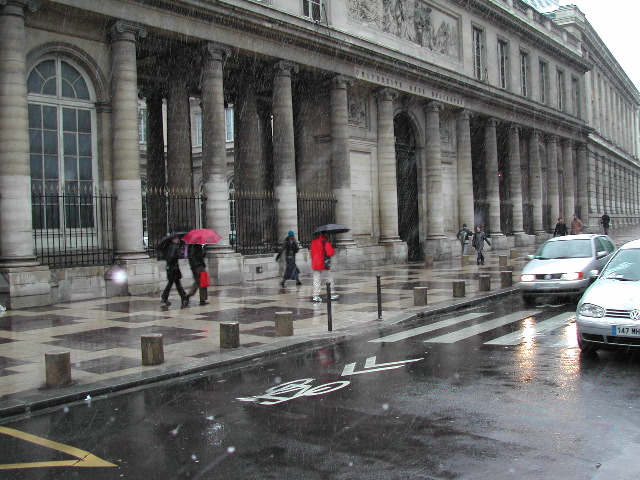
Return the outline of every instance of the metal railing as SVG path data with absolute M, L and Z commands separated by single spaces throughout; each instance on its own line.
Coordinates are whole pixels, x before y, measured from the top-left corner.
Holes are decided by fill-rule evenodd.
M 34 246 L 34 251 L 39 262 L 50 267 L 70 267 L 108 265 L 114 262 L 114 242 L 113 217 L 116 197 L 90 193 L 58 195 L 33 193 L 32 198 L 32 215 Z
M 187 231 L 198 228 L 206 228 L 205 221 L 205 206 L 206 198 L 199 195 L 181 195 L 153 194 L 147 193 L 143 198 L 143 207 L 147 250 L 153 252 L 160 241 L 165 235 L 176 232 Z M 149 253 L 154 257 L 156 253 Z
M 313 231 L 319 226 L 331 223 L 335 223 L 335 209 L 337 202 L 331 193 L 310 194 L 308 193 L 298 193 L 297 199 L 298 219 L 298 240 L 301 245 L 308 248 L 314 236 Z
M 241 191 L 237 190 L 229 195 L 230 212 L 233 219 L 231 243 L 236 252 L 246 255 L 276 253 L 279 242 L 277 238 L 277 200 L 273 192 L 265 191 Z

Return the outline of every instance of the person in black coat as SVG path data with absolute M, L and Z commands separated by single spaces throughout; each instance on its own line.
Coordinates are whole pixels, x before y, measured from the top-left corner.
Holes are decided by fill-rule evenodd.
M 603 227 L 604 231 L 604 234 L 607 236 L 610 225 L 610 219 L 609 215 L 605 212 L 602 216 L 601 219 L 601 223 Z
M 167 284 L 161 296 L 161 303 L 168 306 L 172 304 L 168 300 L 169 293 L 173 285 L 175 284 L 181 299 L 183 308 L 188 306 L 188 297 L 181 284 L 182 275 L 178 264 L 180 249 L 180 244 L 181 240 L 178 236 L 174 236 L 166 245 L 163 250 L 163 257 L 166 262 Z
M 480 226 L 476 226 L 476 230 L 472 238 L 472 245 L 477 251 L 477 265 L 484 264 L 485 259 L 483 253 L 482 253 L 485 241 L 490 247 L 492 245 L 487 238 L 485 233 Z
M 199 290 L 200 306 L 206 305 L 210 302 L 207 301 L 208 295 L 207 286 L 201 286 L 201 273 L 206 272 L 205 253 L 204 245 L 195 244 L 191 244 L 184 248 L 188 248 L 188 259 L 193 276 L 194 282 L 188 294 L 189 298 L 195 294 Z
M 286 263 L 286 267 L 280 285 L 283 288 L 286 280 L 291 279 L 296 281 L 296 285 L 298 286 L 302 284 L 299 279 L 299 270 L 295 261 L 295 255 L 299 250 L 299 246 L 292 230 L 290 230 L 281 247 L 276 257 L 277 262 L 284 252 Z
M 558 220 L 554 230 L 554 237 L 561 236 L 566 236 L 568 233 L 568 229 L 566 225 L 563 221 L 562 218 L 558 218 Z

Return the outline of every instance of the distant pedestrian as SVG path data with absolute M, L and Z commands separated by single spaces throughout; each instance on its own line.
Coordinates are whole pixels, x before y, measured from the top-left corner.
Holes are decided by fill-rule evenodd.
M 558 218 L 557 223 L 554 230 L 554 237 L 563 236 L 567 235 L 568 233 L 568 229 L 566 225 L 563 221 L 562 218 Z
M 600 221 L 602 225 L 604 230 L 604 234 L 607 236 L 611 221 L 609 215 L 605 212 L 602 216 Z
M 168 300 L 169 294 L 172 287 L 175 284 L 182 301 L 181 306 L 184 308 L 188 306 L 188 297 L 181 284 L 182 275 L 178 264 L 180 249 L 180 237 L 176 235 L 166 242 L 163 251 L 163 258 L 166 262 L 167 284 L 161 296 L 161 303 L 168 306 L 172 304 Z
M 321 281 L 324 276 L 326 282 L 333 283 L 331 268 L 331 257 L 335 254 L 335 249 L 324 233 L 320 233 L 311 243 L 310 247 L 311 263 L 313 274 L 313 292 L 312 301 L 317 302 L 323 302 L 320 296 L 321 288 Z M 338 298 L 338 295 L 332 295 L 332 299 Z
M 203 245 L 195 244 L 191 244 L 185 247 L 188 249 L 188 259 L 193 276 L 194 282 L 188 294 L 189 297 L 195 295 L 196 291 L 199 291 L 200 306 L 208 305 L 208 292 L 209 280 L 205 260 L 205 249 Z
M 484 242 L 491 246 L 491 244 L 487 238 L 485 233 L 480 226 L 476 226 L 475 231 L 472 238 L 472 245 L 477 251 L 477 265 L 484 265 L 484 261 L 485 259 L 483 254 Z
M 461 245 L 461 255 L 466 255 L 470 241 L 471 236 L 472 238 L 473 232 L 467 228 L 467 224 L 463 222 L 461 229 L 458 231 L 457 236 Z
M 582 231 L 583 226 L 581 221 L 575 213 L 571 222 L 570 230 L 572 235 L 577 235 L 581 233 Z
M 276 257 L 276 261 L 278 261 L 284 252 L 286 264 L 284 273 L 280 283 L 281 287 L 285 287 L 285 281 L 290 279 L 296 281 L 296 285 L 299 286 L 302 284 L 298 277 L 300 272 L 296 264 L 295 258 L 296 254 L 299 250 L 299 246 L 293 231 L 289 230 L 288 235 L 285 239 Z

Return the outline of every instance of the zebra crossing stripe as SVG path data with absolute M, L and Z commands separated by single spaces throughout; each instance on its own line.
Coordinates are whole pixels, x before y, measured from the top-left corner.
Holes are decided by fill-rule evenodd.
M 465 328 L 452 333 L 443 335 L 423 341 L 426 343 L 453 343 L 493 329 L 534 315 L 541 312 L 537 310 L 528 310 L 511 314 Z
M 540 322 L 537 322 L 531 326 L 486 342 L 485 345 L 503 345 L 501 346 L 517 345 L 528 339 L 540 334 L 546 333 L 563 326 L 567 324 L 571 318 L 576 314 L 574 313 L 564 313 Z
M 491 312 L 476 312 L 466 314 L 453 318 L 427 325 L 411 329 L 394 334 L 370 340 L 369 343 L 390 343 L 395 342 L 426 333 L 442 328 L 450 326 L 470 320 L 489 314 Z

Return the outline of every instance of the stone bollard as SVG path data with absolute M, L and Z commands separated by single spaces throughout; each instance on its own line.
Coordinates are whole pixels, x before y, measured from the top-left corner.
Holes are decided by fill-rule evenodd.
M 491 290 L 490 285 L 491 276 L 489 275 L 480 275 L 479 278 L 479 291 L 483 292 L 487 292 Z
M 220 322 L 220 348 L 235 348 L 239 347 L 239 322 Z
M 510 258 L 513 259 L 517 259 L 518 257 L 518 253 L 517 249 L 510 249 Z
M 427 304 L 427 296 L 428 288 L 426 287 L 415 287 L 413 288 L 414 298 L 414 306 L 426 306 Z
M 294 334 L 293 323 L 293 312 L 289 311 L 282 311 L 278 312 L 275 312 L 275 336 L 291 336 Z
M 163 338 L 163 334 L 146 334 L 141 336 L 141 345 L 142 365 L 158 365 L 164 363 Z
M 464 267 L 469 265 L 470 263 L 470 258 L 468 255 L 465 255 L 461 256 L 461 267 Z
M 466 291 L 465 293 L 465 288 L 466 284 L 464 280 L 455 280 L 452 282 L 453 290 L 453 296 L 454 298 L 458 298 L 465 297 Z
M 510 287 L 514 284 L 513 283 L 512 271 L 502 271 L 500 272 L 501 282 L 501 287 L 504 288 Z
M 425 266 L 428 267 L 432 267 L 433 265 L 434 260 L 433 255 L 429 254 L 428 254 L 426 255 L 425 256 Z
M 508 265 L 508 259 L 507 255 L 499 255 L 499 266 L 502 267 L 507 267 Z
M 71 376 L 70 351 L 64 351 L 62 352 L 55 352 L 45 353 L 45 363 L 46 385 L 49 387 L 55 387 L 67 385 L 71 383 Z

